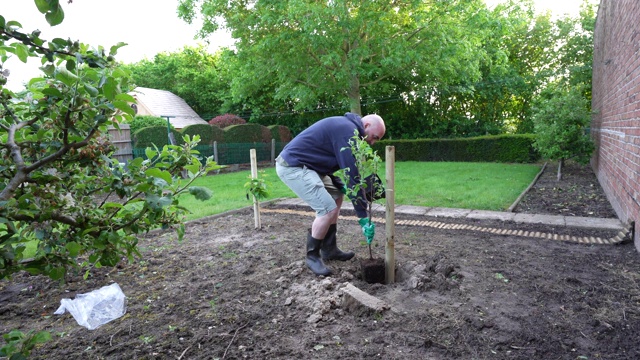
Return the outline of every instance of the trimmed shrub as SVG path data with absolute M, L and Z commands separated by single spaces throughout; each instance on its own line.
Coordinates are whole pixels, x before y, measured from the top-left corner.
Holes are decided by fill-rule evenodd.
M 540 160 L 540 155 L 534 148 L 535 134 L 518 134 L 514 135 L 506 135 L 484 136 L 469 138 L 447 139 L 388 140 L 381 140 L 372 147 L 380 154 L 385 154 L 385 146 L 395 146 L 396 161 L 443 161 L 521 163 L 531 163 Z
M 137 115 L 129 122 L 130 130 L 132 134 L 141 129 L 146 127 L 155 126 L 164 126 L 165 130 L 167 126 L 167 122 L 166 118 L 159 117 L 155 116 L 145 115 Z M 173 127 L 171 124 L 171 130 Z
M 258 124 L 244 124 L 240 125 L 234 125 L 224 128 L 224 139 L 225 143 L 267 143 L 271 142 L 271 131 L 265 126 Z
M 194 135 L 199 135 L 201 139 L 199 145 L 212 145 L 215 141 L 222 142 L 224 138 L 224 131 L 216 126 L 213 126 L 205 124 L 195 124 L 186 127 L 182 129 L 181 133 L 182 133 L 181 137 L 185 135 L 189 135 L 192 139 Z
M 220 115 L 215 117 L 208 121 L 209 124 L 217 126 L 222 129 L 232 125 L 237 125 L 246 124 L 246 120 L 245 120 L 240 117 L 236 115 L 230 114 Z
M 149 147 L 153 147 L 154 143 L 160 150 L 164 145 L 168 145 L 168 135 L 166 126 L 153 126 L 140 129 L 133 134 L 132 139 L 134 148 L 139 149 L 143 149 Z M 173 129 L 170 129 L 178 145 L 183 143 L 181 133 Z
M 267 126 L 270 131 L 272 139 L 275 139 L 277 143 L 278 142 L 288 142 L 292 140 L 292 135 L 290 130 L 288 127 L 281 125 L 270 125 L 272 126 Z

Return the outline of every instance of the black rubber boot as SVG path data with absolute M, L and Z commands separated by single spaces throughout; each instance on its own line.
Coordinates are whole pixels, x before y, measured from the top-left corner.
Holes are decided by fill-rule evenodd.
M 331 274 L 331 272 L 324 264 L 320 256 L 320 251 L 322 244 L 322 240 L 314 239 L 309 231 L 308 235 L 307 244 L 306 263 L 310 270 L 319 276 L 327 276 Z
M 336 236 L 337 228 L 336 224 L 332 224 L 329 228 L 327 234 L 322 242 L 321 253 L 322 259 L 327 260 L 332 260 L 347 261 L 354 257 L 355 253 L 350 251 L 346 252 L 341 251 L 337 246 L 336 240 Z

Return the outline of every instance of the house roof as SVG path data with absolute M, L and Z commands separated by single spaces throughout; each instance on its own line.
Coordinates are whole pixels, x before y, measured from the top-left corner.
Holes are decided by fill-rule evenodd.
M 142 106 L 153 116 L 165 117 L 169 116 L 171 125 L 177 129 L 181 129 L 189 125 L 198 124 L 209 124 L 199 116 L 183 99 L 169 91 L 141 87 L 137 87 L 132 91 L 128 93 L 138 101 L 138 107 Z

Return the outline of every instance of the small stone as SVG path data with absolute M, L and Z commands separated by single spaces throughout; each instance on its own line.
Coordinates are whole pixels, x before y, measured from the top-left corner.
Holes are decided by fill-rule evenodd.
M 289 297 L 285 300 L 284 305 L 287 306 L 288 306 L 292 304 L 293 302 L 293 298 L 291 297 Z
M 317 313 L 313 314 L 307 319 L 308 324 L 309 323 L 315 323 L 319 322 L 322 318 L 322 315 Z
M 329 290 L 333 288 L 334 286 L 333 281 L 332 283 L 331 279 L 324 279 L 321 283 L 322 288 Z

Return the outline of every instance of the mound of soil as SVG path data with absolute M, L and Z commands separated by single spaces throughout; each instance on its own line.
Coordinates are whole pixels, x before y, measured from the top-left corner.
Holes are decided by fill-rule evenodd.
M 284 213 L 281 208 L 265 206 L 261 214 L 262 229 L 255 230 L 252 208 L 189 223 L 184 242 L 178 242 L 172 232 L 155 232 L 139 239 L 144 259 L 136 264 L 121 263 L 116 269 L 95 269 L 86 281 L 81 274 L 69 276 L 65 285 L 40 276 L 16 275 L 12 281 L 0 281 L 0 332 L 5 333 L 12 329 L 50 331 L 54 339 L 34 349 L 33 359 L 371 359 L 630 359 L 640 357 L 640 290 L 639 257 L 633 245 L 590 245 L 480 232 L 404 225 L 395 227 L 396 282 L 392 284 L 370 284 L 362 280 L 360 260 L 369 258 L 369 247 L 361 244 L 362 233 L 354 221 L 341 221 L 338 231 L 339 247 L 356 251 L 355 259 L 345 262 L 327 262 L 334 272 L 333 277 L 316 277 L 304 265 L 304 241 L 313 213 Z M 92 331 L 78 325 L 71 315 L 52 315 L 63 300 L 116 282 L 127 296 L 127 314 Z M 348 302 L 346 289 L 354 286 L 386 305 L 377 311 Z M 373 250 L 374 257 L 385 258 L 384 224 L 379 224 Z M 614 236 L 605 231 L 548 227 L 546 231 Z M 482 226 L 528 226 L 484 221 L 473 221 Z M 533 210 L 534 196 L 525 198 L 521 204 Z M 571 168 L 565 169 L 565 179 L 570 179 Z

